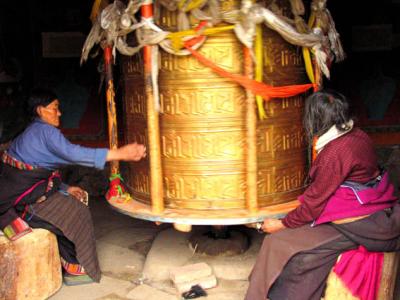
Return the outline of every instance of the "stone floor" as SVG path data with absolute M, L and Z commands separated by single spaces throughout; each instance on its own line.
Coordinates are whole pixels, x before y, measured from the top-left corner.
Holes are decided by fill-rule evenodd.
M 63 286 L 50 300 L 66 300 L 75 299 L 90 300 L 101 299 L 168 300 L 180 299 L 175 289 L 168 278 L 168 270 L 173 267 L 204 261 L 212 267 L 218 279 L 218 287 L 208 291 L 207 299 L 224 300 L 242 300 L 248 285 L 247 278 L 255 259 L 263 237 L 254 230 L 245 228 L 243 230 L 249 232 L 253 244 L 246 253 L 232 257 L 212 257 L 195 254 L 188 246 L 186 241 L 187 233 L 182 233 L 165 224 L 158 226 L 153 223 L 131 218 L 112 210 L 104 199 L 94 199 L 90 204 L 93 217 L 99 258 L 102 271 L 102 279 L 100 283 L 77 286 Z
M 68 300 L 72 299 L 85 300 L 127 299 L 136 300 L 167 300 L 180 299 L 168 278 L 168 268 L 201 261 L 208 263 L 213 269 L 218 279 L 218 287 L 208 290 L 208 297 L 203 299 L 220 300 L 242 300 L 248 284 L 247 279 L 262 240 L 262 236 L 253 230 L 249 231 L 252 243 L 248 251 L 243 254 L 233 257 L 209 257 L 196 254 L 188 247 L 186 242 L 187 234 L 175 231 L 170 225 L 164 225 L 158 226 L 153 223 L 131 218 L 112 210 L 103 198 L 96 198 L 91 201 L 90 205 L 94 221 L 98 252 L 103 275 L 101 282 L 86 285 L 71 287 L 63 285 L 61 289 L 49 299 L 54 300 Z M 400 151 L 398 147 L 387 149 L 377 149 L 382 164 L 392 170 L 394 179 L 398 186 L 400 175 Z M 400 299 L 400 276 L 397 283 L 395 299 Z

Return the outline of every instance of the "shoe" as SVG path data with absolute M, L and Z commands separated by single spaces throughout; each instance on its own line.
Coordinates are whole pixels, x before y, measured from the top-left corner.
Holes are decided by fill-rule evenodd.
M 84 275 L 73 275 L 66 273 L 64 273 L 63 276 L 63 281 L 65 285 L 69 286 L 73 286 L 87 284 L 93 283 L 94 281 L 91 277 L 86 274 Z
M 67 262 L 63 257 L 61 257 L 60 256 L 61 264 L 66 274 L 73 275 L 87 275 L 83 266 L 79 264 L 75 264 Z

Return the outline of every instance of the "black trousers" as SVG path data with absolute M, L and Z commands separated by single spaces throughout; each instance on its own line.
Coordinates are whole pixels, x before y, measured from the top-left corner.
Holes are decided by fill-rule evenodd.
M 389 252 L 400 251 L 400 205 L 396 204 L 393 208 L 378 212 L 364 219 L 350 223 L 338 225 L 334 224 L 331 225 L 343 235 L 334 240 L 307 251 L 302 251 L 298 253 L 289 260 L 268 293 L 269 300 L 319 300 L 324 292 L 327 278 L 339 255 L 343 252 L 357 248 L 359 245 L 363 245 L 368 251 L 383 252 Z
M 297 254 L 289 260 L 282 272 L 272 286 L 268 294 L 269 300 L 320 300 L 324 293 L 328 276 L 338 257 L 342 252 L 353 249 L 355 249 L 359 246 L 344 236 L 313 249 L 307 251 L 303 251 Z

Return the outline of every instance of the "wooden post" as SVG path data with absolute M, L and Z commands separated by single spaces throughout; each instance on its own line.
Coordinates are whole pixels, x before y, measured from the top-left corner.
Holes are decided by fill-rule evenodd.
M 104 49 L 104 62 L 106 82 L 106 97 L 107 105 L 108 125 L 109 141 L 109 145 L 110 149 L 118 149 L 118 134 L 116 114 L 115 97 L 115 92 L 114 88 L 112 67 L 113 61 L 112 48 L 109 44 Z M 111 167 L 111 175 L 119 174 L 119 164 L 117 161 L 113 161 L 110 163 Z
M 148 146 L 149 148 L 150 170 L 150 189 L 152 208 L 153 213 L 160 213 L 164 210 L 163 191 L 163 180 L 161 160 L 160 142 L 159 115 L 154 100 L 152 80 L 152 48 L 158 46 L 146 46 L 143 48 L 144 68 L 144 73 L 145 91 L 147 107 Z M 143 19 L 153 23 L 153 0 L 144 0 L 141 9 L 142 20 Z M 145 29 L 149 26 L 145 25 Z
M 246 152 L 245 150 L 246 158 L 246 183 L 247 187 L 246 194 L 246 206 L 249 212 L 257 212 L 258 208 L 257 195 L 257 157 L 256 134 L 256 125 L 257 119 L 255 106 L 256 102 L 254 94 L 250 91 L 246 89 Z M 254 68 L 249 48 L 244 47 L 244 65 L 245 75 L 253 80 Z
M 259 82 L 263 82 L 263 39 L 262 24 L 256 25 L 256 27 L 255 50 L 254 48 L 256 62 L 255 71 L 255 80 Z M 260 120 L 267 118 L 266 113 L 264 107 L 264 100 L 261 95 L 256 95 L 255 97 L 258 109 L 258 113 Z

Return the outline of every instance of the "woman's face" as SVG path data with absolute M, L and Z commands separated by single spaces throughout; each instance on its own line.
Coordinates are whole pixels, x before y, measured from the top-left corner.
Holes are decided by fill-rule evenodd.
M 59 101 L 60 100 L 56 99 L 50 103 L 46 106 L 40 106 L 37 108 L 37 112 L 40 118 L 45 122 L 57 128 L 60 124 L 60 119 L 61 113 L 59 109 Z

